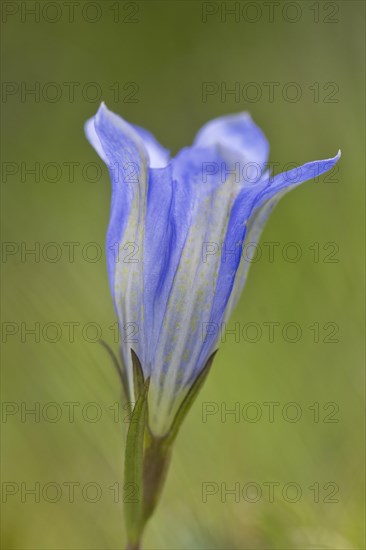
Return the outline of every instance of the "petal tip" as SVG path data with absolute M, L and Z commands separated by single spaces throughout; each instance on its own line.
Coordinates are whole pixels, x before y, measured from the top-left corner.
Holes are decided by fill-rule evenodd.
M 102 101 L 95 116 L 96 121 L 99 121 L 102 116 L 108 116 L 111 112 L 107 107 L 104 101 Z

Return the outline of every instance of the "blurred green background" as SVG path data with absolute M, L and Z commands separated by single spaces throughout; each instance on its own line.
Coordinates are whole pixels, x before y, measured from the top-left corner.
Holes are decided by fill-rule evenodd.
M 333 156 L 341 147 L 342 159 L 331 181 L 308 182 L 279 203 L 261 238 L 262 257 L 251 268 L 247 286 L 228 328 L 240 328 L 240 336 L 227 335 L 208 380 L 180 433 L 162 502 L 145 535 L 145 549 L 254 549 L 364 548 L 363 316 L 364 108 L 364 2 L 354 1 L 285 3 L 274 7 L 273 19 L 268 3 L 164 1 L 80 2 L 72 8 L 63 2 L 2 2 L 3 110 L 2 189 L 3 289 L 2 544 L 5 549 L 123 549 L 125 542 L 122 507 L 123 438 L 126 412 L 117 408 L 121 390 L 108 355 L 96 340 L 95 322 L 112 348 L 118 352 L 113 330 L 115 318 L 108 286 L 103 245 L 109 217 L 110 186 L 107 172 L 84 137 L 83 122 L 95 113 L 101 100 L 128 120 L 148 128 L 174 153 L 191 142 L 200 125 L 219 115 L 248 109 L 271 143 L 271 159 L 282 167 L 288 162 L 301 162 Z M 291 241 L 302 251 L 298 262 L 289 262 L 284 255 Z M 215 94 L 202 98 L 204 82 L 213 83 Z M 278 242 L 272 262 L 264 242 Z M 241 96 L 220 94 L 238 85 Z M 268 336 L 270 322 L 276 323 L 273 343 Z M 75 326 L 74 342 L 67 336 L 71 322 Z M 275 82 L 274 97 L 268 96 L 268 82 Z M 239 410 L 239 416 L 225 414 L 225 408 Z M 26 12 L 38 3 L 39 16 Z M 275 402 L 273 419 L 269 414 L 269 402 Z M 295 83 L 299 99 L 291 102 L 296 90 L 287 83 Z M 213 494 L 203 498 L 207 482 Z M 207 402 L 213 414 L 204 418 Z M 74 262 L 67 252 L 75 245 Z M 239 492 L 225 496 L 225 487 Z M 39 337 L 25 331 L 36 327 Z M 300 329 L 298 342 L 289 342 Z M 274 499 L 268 492 L 273 481 Z M 24 253 L 34 247 L 37 255 Z

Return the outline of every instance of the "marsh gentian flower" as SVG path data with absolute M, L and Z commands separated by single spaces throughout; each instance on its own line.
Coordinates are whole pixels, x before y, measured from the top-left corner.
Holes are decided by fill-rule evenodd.
M 129 550 L 139 548 L 144 528 L 156 505 L 165 477 L 170 458 L 172 444 L 184 416 L 203 382 L 217 347 L 221 323 L 227 320 L 243 289 L 250 263 L 249 252 L 243 254 L 244 246 L 257 242 L 263 225 L 279 198 L 299 184 L 331 169 L 339 159 L 340 153 L 330 159 L 312 162 L 275 176 L 266 168 L 269 148 L 266 138 L 247 113 L 218 118 L 205 125 L 198 133 L 192 146 L 184 149 L 173 159 L 149 132 L 125 121 L 102 105 L 95 117 L 86 123 L 87 137 L 109 169 L 112 182 L 111 214 L 107 237 L 108 270 L 111 288 L 122 337 L 123 369 L 120 373 L 128 398 L 135 403 L 126 441 L 125 460 L 125 481 L 140 490 L 139 498 L 125 506 Z
M 192 146 L 185 148 L 171 159 L 168 153 L 148 131 L 128 123 L 102 105 L 98 112 L 86 125 L 87 137 L 109 169 L 112 182 L 111 212 L 107 238 L 108 272 L 114 303 L 122 333 L 124 362 L 131 397 L 133 393 L 131 347 L 135 351 L 141 363 L 145 378 L 150 377 L 149 402 L 149 424 L 153 434 L 162 436 L 169 430 L 172 420 L 191 384 L 217 347 L 220 324 L 228 318 L 242 291 L 250 262 L 248 254 L 242 255 L 243 245 L 257 241 L 264 223 L 273 207 L 286 192 L 303 182 L 330 170 L 339 159 L 340 152 L 333 158 L 308 163 L 273 177 L 266 169 L 269 147 L 266 138 L 247 113 L 226 116 L 212 120 L 199 131 Z

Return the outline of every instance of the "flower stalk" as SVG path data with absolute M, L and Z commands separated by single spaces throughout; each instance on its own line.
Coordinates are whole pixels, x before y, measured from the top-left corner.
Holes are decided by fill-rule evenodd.
M 152 516 L 160 497 L 166 478 L 172 454 L 172 445 L 168 443 L 166 438 L 157 438 L 148 432 L 146 449 L 145 450 L 143 470 L 143 519 L 145 523 Z
M 158 503 L 166 478 L 170 462 L 172 450 L 171 445 L 167 444 L 165 438 L 156 438 L 147 432 L 146 445 L 143 458 L 142 491 L 140 498 L 142 498 L 142 506 L 140 509 L 141 516 L 138 522 L 139 528 L 133 535 L 131 540 L 127 546 L 127 550 L 137 550 L 141 548 L 141 541 L 147 522 L 152 515 Z

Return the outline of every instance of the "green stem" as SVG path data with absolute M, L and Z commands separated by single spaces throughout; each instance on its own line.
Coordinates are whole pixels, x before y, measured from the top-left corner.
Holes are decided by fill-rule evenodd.
M 167 442 L 167 438 L 158 438 L 153 436 L 147 428 L 145 434 L 145 438 L 143 456 L 143 461 L 142 482 L 143 488 L 141 496 L 142 502 L 140 517 L 137 530 L 133 533 L 133 540 L 130 540 L 126 550 L 140 550 L 141 541 L 147 522 L 152 515 L 158 503 L 166 478 L 171 457 L 172 446 Z

